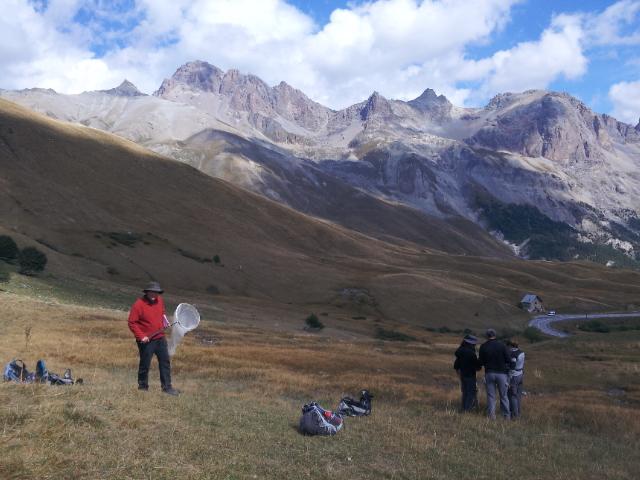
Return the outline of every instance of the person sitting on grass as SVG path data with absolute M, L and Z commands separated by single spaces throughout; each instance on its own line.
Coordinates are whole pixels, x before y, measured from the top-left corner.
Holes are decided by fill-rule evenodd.
M 510 408 L 511 420 L 520 417 L 521 409 L 521 400 L 523 388 L 523 375 L 525 359 L 525 353 L 520 350 L 517 342 L 512 340 L 506 342 L 511 356 L 511 360 L 509 374 L 509 382 L 508 395 Z
M 481 369 L 476 353 L 475 346 L 478 342 L 477 338 L 472 335 L 465 335 L 461 344 L 455 353 L 455 357 L 454 368 L 460 378 L 462 395 L 461 406 L 461 411 L 466 412 L 478 408 L 476 374 L 476 372 Z
M 495 419 L 496 415 L 496 389 L 500 397 L 500 408 L 502 415 L 505 419 L 510 419 L 510 414 L 509 403 L 507 395 L 508 385 L 508 375 L 511 358 L 506 346 L 500 341 L 496 339 L 496 331 L 490 327 L 486 332 L 487 341 L 483 343 L 479 350 L 479 360 L 485 371 L 485 378 L 487 398 L 487 414 L 490 419 Z
M 136 340 L 140 358 L 138 372 L 138 390 L 148 391 L 148 375 L 151 362 L 154 354 L 158 359 L 162 391 L 170 395 L 179 395 L 178 391 L 172 387 L 170 367 L 170 357 L 168 351 L 167 342 L 163 331 L 169 324 L 165 311 L 164 302 L 161 295 L 163 291 L 158 282 L 150 282 L 143 291 L 144 295 L 136 300 L 130 311 L 128 319 L 128 325 Z

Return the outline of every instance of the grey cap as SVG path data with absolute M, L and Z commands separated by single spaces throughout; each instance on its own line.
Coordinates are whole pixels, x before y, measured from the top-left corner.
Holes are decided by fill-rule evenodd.
M 163 293 L 163 290 L 160 285 L 159 282 L 154 281 L 150 281 L 144 289 L 143 292 L 149 292 L 147 291 L 155 292 L 161 294 Z
M 463 341 L 467 343 L 472 345 L 476 345 L 478 342 L 478 341 L 477 337 L 473 335 L 468 334 L 464 336 Z
M 486 330 L 486 336 L 487 338 L 491 338 L 496 337 L 497 334 L 495 329 L 491 328 L 490 328 Z

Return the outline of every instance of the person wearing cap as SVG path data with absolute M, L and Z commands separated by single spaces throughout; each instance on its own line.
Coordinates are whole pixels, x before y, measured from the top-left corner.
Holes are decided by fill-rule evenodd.
M 520 417 L 521 409 L 521 400 L 523 388 L 525 353 L 520 350 L 517 342 L 513 340 L 510 340 L 506 342 L 511 358 L 509 374 L 509 379 L 508 396 L 510 408 L 511 420 L 516 419 Z
M 476 353 L 475 346 L 478 342 L 477 337 L 467 334 L 463 339 L 461 344 L 455 353 L 455 357 L 454 368 L 460 378 L 462 395 L 461 406 L 461 411 L 466 412 L 478 407 L 477 394 L 476 372 L 481 368 Z
M 496 389 L 500 398 L 500 408 L 503 418 L 510 419 L 510 411 L 507 393 L 509 383 L 508 374 L 511 361 L 511 356 L 505 344 L 496 339 L 496 331 L 491 328 L 486 331 L 487 341 L 481 345 L 479 352 L 479 361 L 485 370 L 485 378 L 487 398 L 487 413 L 489 418 L 495 419 L 496 399 Z
M 161 295 L 163 291 L 158 282 L 150 282 L 143 291 L 143 296 L 137 299 L 131 308 L 128 319 L 128 325 L 136 340 L 140 358 L 138 372 L 138 390 L 148 391 L 148 373 L 154 354 L 158 359 L 162 392 L 172 395 L 176 395 L 180 393 L 172 387 L 170 367 L 170 359 L 164 330 L 169 324 L 165 310 L 164 302 Z

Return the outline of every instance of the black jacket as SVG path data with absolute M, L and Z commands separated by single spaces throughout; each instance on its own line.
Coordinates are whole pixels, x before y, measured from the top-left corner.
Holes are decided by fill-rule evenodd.
M 463 377 L 475 377 L 477 370 L 480 370 L 481 366 L 476 355 L 475 349 L 473 346 L 462 345 L 455 351 L 455 356 L 454 369 L 460 372 Z
M 479 360 L 481 365 L 485 368 L 485 372 L 504 373 L 508 373 L 511 360 L 511 356 L 506 346 L 502 342 L 495 339 L 491 339 L 486 342 L 480 347 L 479 354 Z

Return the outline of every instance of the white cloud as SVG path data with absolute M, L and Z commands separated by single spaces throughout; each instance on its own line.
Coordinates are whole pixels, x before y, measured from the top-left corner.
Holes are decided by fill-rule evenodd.
M 585 51 L 598 35 L 599 40 L 626 45 L 635 41 L 634 25 L 627 20 L 640 12 L 640 0 L 622 0 L 600 14 L 557 15 L 536 41 L 523 42 L 480 59 L 467 58 L 468 47 L 490 44 L 492 37 L 510 21 L 511 8 L 522 0 L 379 0 L 357 3 L 333 12 L 327 25 L 316 25 L 313 19 L 284 0 L 138 0 L 131 12 L 119 12 L 118 3 L 95 0 L 51 0 L 44 12 L 36 12 L 26 0 L 4 0 L 15 15 L 0 17 L 0 88 L 51 87 L 66 93 L 113 87 L 126 77 L 144 91 L 152 92 L 183 63 L 197 59 L 208 61 L 223 69 L 235 68 L 258 75 L 271 85 L 284 80 L 324 104 L 339 108 L 360 101 L 375 90 L 390 98 L 412 99 L 428 87 L 448 96 L 455 103 L 478 103 L 501 91 L 546 88 L 558 78 L 576 79 L 585 73 L 588 63 Z M 91 9 L 98 19 L 140 18 L 137 26 L 130 31 L 114 29 L 97 21 L 83 27 L 72 20 L 79 8 Z M 111 49 L 99 58 L 91 51 L 90 44 L 112 45 L 115 39 L 126 46 Z
M 614 117 L 622 121 L 635 125 L 639 122 L 640 112 L 640 80 L 633 82 L 622 82 L 614 84 L 609 91 L 609 97 L 614 106 L 612 113 Z
M 545 30 L 538 41 L 520 43 L 510 50 L 497 52 L 491 58 L 484 61 L 478 62 L 480 70 L 486 69 L 486 79 L 482 90 L 486 93 L 494 92 L 517 91 L 529 89 L 545 88 L 553 81 L 560 77 L 574 79 L 584 74 L 587 69 L 587 59 L 583 52 L 583 30 L 577 17 L 559 16 L 553 20 L 551 27 Z
M 600 14 L 596 15 L 587 15 L 585 20 L 586 24 L 585 30 L 588 34 L 590 43 L 597 45 L 636 45 L 640 44 L 640 27 L 637 20 L 640 13 L 640 1 L 636 0 L 621 0 L 610 6 Z

